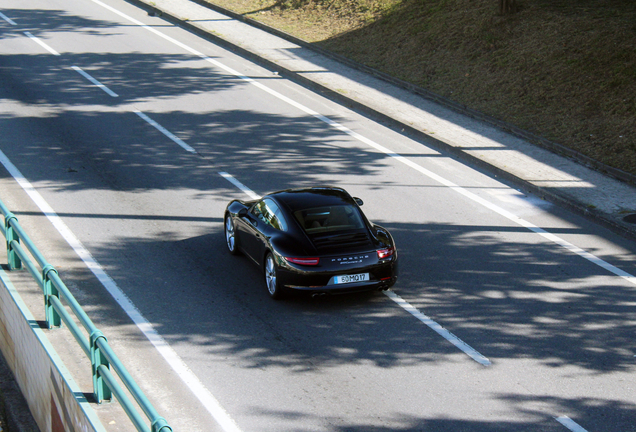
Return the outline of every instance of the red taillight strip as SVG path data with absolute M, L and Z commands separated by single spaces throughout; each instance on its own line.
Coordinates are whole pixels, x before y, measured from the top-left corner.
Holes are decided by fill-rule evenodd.
M 301 258 L 289 257 L 285 257 L 285 260 L 292 263 L 302 265 L 306 265 L 311 266 L 318 265 L 319 261 L 319 258 Z
M 389 248 L 377 250 L 377 254 L 379 259 L 384 259 L 389 257 L 393 255 L 395 250 L 392 246 L 391 248 Z

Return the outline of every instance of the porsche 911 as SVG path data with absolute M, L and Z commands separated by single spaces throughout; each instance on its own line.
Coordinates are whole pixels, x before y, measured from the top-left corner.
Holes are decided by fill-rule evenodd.
M 390 288 L 397 281 L 398 255 L 394 241 L 388 230 L 369 221 L 361 210 L 362 200 L 351 196 L 343 189 L 335 187 L 315 187 L 299 189 L 291 189 L 270 193 L 257 200 L 233 200 L 227 206 L 224 217 L 224 228 L 227 247 L 231 254 L 244 254 L 261 269 L 265 287 L 272 298 L 277 299 L 291 291 L 305 292 L 315 296 L 349 293 L 371 290 L 382 290 Z

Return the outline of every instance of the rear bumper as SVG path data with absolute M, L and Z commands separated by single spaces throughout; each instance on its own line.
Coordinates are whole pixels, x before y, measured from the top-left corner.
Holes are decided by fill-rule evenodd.
M 356 268 L 350 268 L 336 272 L 332 271 L 323 271 L 307 269 L 300 270 L 296 268 L 287 267 L 278 269 L 278 275 L 279 283 L 284 289 L 308 293 L 331 294 L 343 294 L 375 290 L 388 289 L 396 283 L 397 279 L 397 260 L 393 260 L 369 266 Z M 369 281 L 338 284 L 334 284 L 334 276 L 349 274 L 359 274 L 362 273 L 369 273 Z
M 388 289 L 396 283 L 398 277 L 394 277 L 388 280 L 371 283 L 357 283 L 338 285 L 337 286 L 331 285 L 320 287 L 294 286 L 285 286 L 285 289 L 300 292 L 311 294 L 328 295 L 332 295 L 347 294 Z

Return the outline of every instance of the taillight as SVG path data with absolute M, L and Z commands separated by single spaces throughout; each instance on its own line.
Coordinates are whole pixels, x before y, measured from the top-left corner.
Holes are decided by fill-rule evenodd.
M 285 257 L 285 260 L 292 263 L 302 265 L 313 266 L 318 265 L 319 261 L 319 258 L 303 258 Z
M 379 259 L 385 259 L 391 257 L 394 253 L 395 249 L 392 247 L 390 248 L 389 248 L 377 250 L 377 254 Z

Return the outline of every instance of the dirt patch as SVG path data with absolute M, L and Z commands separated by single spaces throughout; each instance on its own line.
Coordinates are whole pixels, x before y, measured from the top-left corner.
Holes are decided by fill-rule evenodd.
M 496 0 L 215 0 L 215 4 L 245 15 L 300 38 L 414 84 L 577 151 L 610 166 L 636 175 L 636 3 L 617 0 L 517 0 L 518 11 L 505 15 L 499 13 Z

